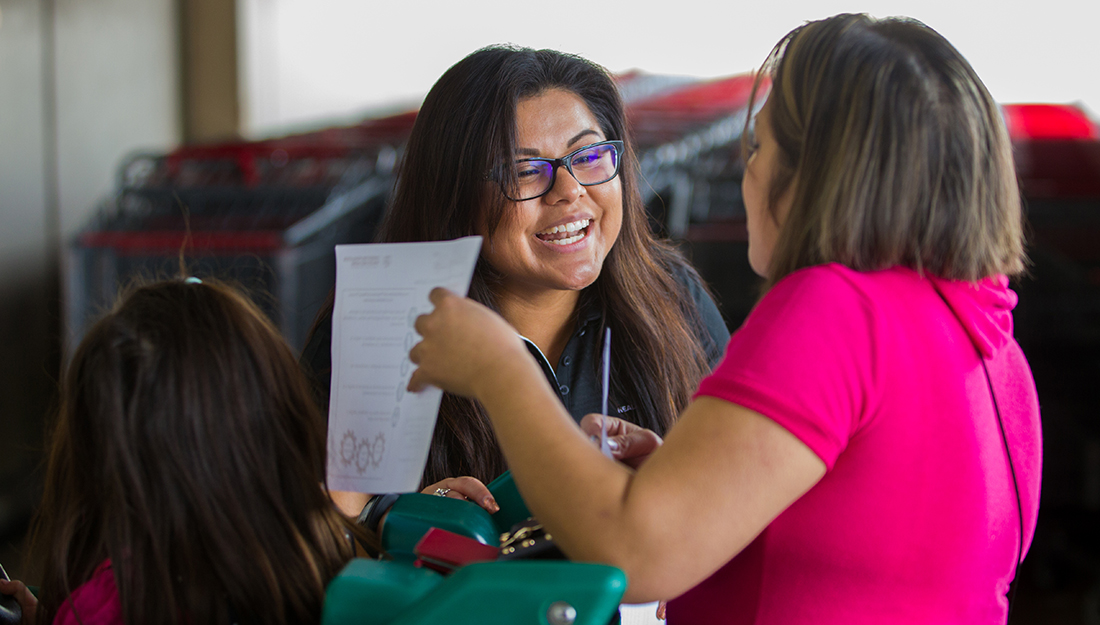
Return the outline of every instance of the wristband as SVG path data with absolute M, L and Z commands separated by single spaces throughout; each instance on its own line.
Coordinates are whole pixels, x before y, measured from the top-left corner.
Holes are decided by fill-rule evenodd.
M 378 526 L 383 515 L 390 509 L 400 496 L 400 493 L 385 493 L 387 494 L 374 495 L 369 499 L 356 519 L 357 524 L 364 527 L 373 532 L 377 533 Z

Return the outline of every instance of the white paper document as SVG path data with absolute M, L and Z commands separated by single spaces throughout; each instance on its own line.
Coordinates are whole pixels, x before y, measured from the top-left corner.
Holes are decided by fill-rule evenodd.
M 332 334 L 332 365 L 328 433 L 327 483 L 331 490 L 375 493 L 418 491 L 443 391 L 433 387 L 416 394 L 405 390 L 415 366 L 409 361 L 408 352 L 420 339 L 414 328 L 415 318 L 432 310 L 428 295 L 433 288 L 442 287 L 466 295 L 481 246 L 481 237 L 465 237 L 454 241 L 349 245 L 336 246 L 337 271 Z

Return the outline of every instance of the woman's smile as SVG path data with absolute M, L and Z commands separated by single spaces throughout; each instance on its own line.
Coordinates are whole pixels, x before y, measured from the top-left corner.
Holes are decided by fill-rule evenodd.
M 543 241 L 559 247 L 565 247 L 581 241 L 586 238 L 591 221 L 590 219 L 575 220 L 561 225 L 557 225 L 536 234 L 537 238 Z

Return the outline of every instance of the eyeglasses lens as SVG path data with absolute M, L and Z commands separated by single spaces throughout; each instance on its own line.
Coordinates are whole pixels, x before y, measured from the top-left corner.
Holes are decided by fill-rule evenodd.
M 536 197 L 546 192 L 552 183 L 554 172 L 553 162 L 544 160 L 526 160 L 515 163 L 515 188 L 509 190 L 508 197 L 519 199 Z
M 615 177 L 618 167 L 619 154 L 616 146 L 612 144 L 597 144 L 578 151 L 568 156 L 564 164 L 580 184 L 587 186 L 597 185 L 608 181 Z M 515 188 L 506 189 L 508 197 L 518 199 L 527 199 L 540 196 L 549 191 L 554 181 L 554 160 L 527 159 L 515 162 Z
M 600 144 L 585 149 L 575 154 L 570 160 L 570 169 L 576 179 L 583 185 L 594 185 L 609 181 L 616 173 L 618 156 L 615 147 L 610 144 Z

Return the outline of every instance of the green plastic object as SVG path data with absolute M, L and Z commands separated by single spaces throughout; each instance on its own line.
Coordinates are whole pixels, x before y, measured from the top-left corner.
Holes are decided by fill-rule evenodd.
M 361 558 L 357 558 L 350 561 L 345 567 L 328 585 L 322 612 L 322 623 L 329 625 L 361 624 L 368 625 L 390 623 L 445 580 L 443 576 L 429 569 L 414 567 L 410 561 L 383 561 Z
M 489 623 L 527 625 L 607 625 L 617 610 L 627 584 L 623 571 L 610 566 L 562 561 L 518 561 L 469 564 L 445 578 L 405 562 L 362 560 L 353 560 L 328 586 L 321 625 L 482 625 Z
M 472 563 L 460 569 L 393 621 L 391 625 L 483 625 L 487 623 L 546 625 L 607 625 L 616 611 L 626 587 L 626 578 L 622 571 L 610 566 L 562 561 L 532 561 Z
M 513 525 L 532 516 L 516 486 L 510 471 L 506 471 L 487 486 L 500 507 L 500 510 L 492 515 L 492 520 L 496 525 L 498 533 L 503 533 L 509 531 Z
M 529 518 L 531 514 L 516 487 L 509 470 L 487 485 L 501 509 L 492 515 L 473 502 L 418 493 L 403 494 L 395 503 L 388 514 L 382 529 L 382 547 L 394 558 L 414 558 L 413 549 L 416 544 L 431 527 L 436 527 L 478 540 L 484 544 L 498 545 L 501 534 L 510 530 L 514 524 Z
M 482 562 L 466 565 L 447 577 L 413 564 L 415 543 L 432 527 L 448 530 L 494 546 L 499 543 L 499 534 L 530 515 L 508 472 L 488 485 L 502 509 L 492 516 L 475 504 L 461 500 L 417 493 L 402 495 L 389 512 L 382 530 L 382 545 L 393 560 L 353 559 L 327 588 L 321 625 L 479 625 L 490 623 L 549 625 L 606 625 L 615 613 L 628 584 L 622 570 L 604 565 L 556 560 L 529 560 Z
M 383 549 L 395 559 L 415 559 L 414 547 L 429 529 L 435 527 L 468 537 L 487 545 L 499 546 L 499 530 L 487 511 L 472 502 L 446 497 L 416 493 L 408 493 L 398 498 L 386 517 L 382 529 L 381 541 Z

